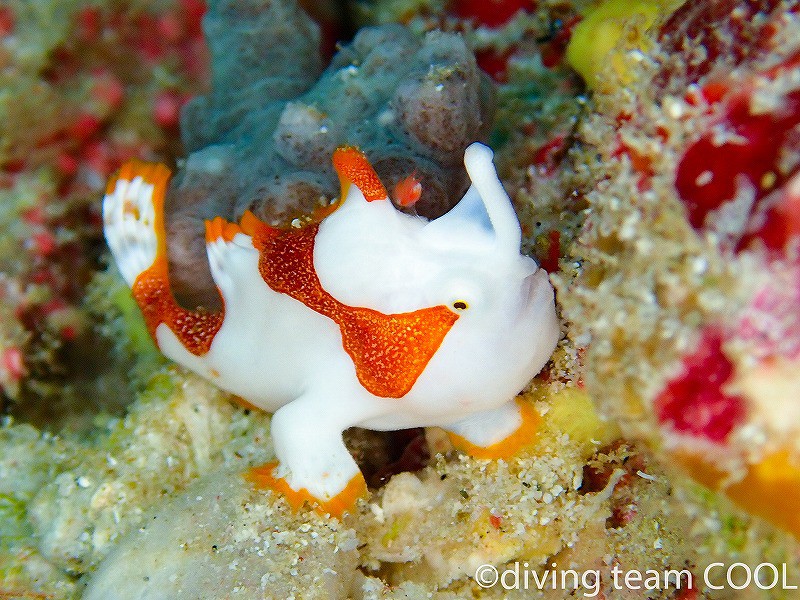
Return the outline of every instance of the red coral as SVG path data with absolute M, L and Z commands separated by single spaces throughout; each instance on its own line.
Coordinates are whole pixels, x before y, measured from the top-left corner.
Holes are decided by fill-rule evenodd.
M 618 139 L 618 145 L 612 154 L 612 157 L 617 158 L 626 155 L 630 161 L 631 166 L 637 175 L 637 190 L 641 193 L 646 191 L 652 188 L 652 178 L 655 173 L 651 157 L 638 151 L 637 149 L 630 146 L 620 139 Z M 617 122 L 623 122 L 629 118 L 625 115 L 620 115 Z
M 4 36 L 13 32 L 15 24 L 14 15 L 10 7 L 0 7 L 0 36 Z
M 541 266 L 546 272 L 551 273 L 557 272 L 559 269 L 560 247 L 560 232 L 557 230 L 551 230 L 548 235 L 548 249 L 546 257 L 541 260 Z
M 557 134 L 542 146 L 536 149 L 533 154 L 530 164 L 536 166 L 537 174 L 541 176 L 552 176 L 566 154 L 568 148 L 567 137 L 565 134 Z
M 57 242 L 53 234 L 50 231 L 44 230 L 33 235 L 32 238 L 35 251 L 39 256 L 46 257 L 51 255 L 57 250 Z
M 679 432 L 707 439 L 714 442 L 723 442 L 735 426 L 743 421 L 745 414 L 745 402 L 743 398 L 725 391 L 725 387 L 734 374 L 734 366 L 723 352 L 721 332 L 710 328 L 704 334 L 697 349 L 692 353 L 684 357 L 682 373 L 668 382 L 664 389 L 655 399 L 655 411 L 660 422 L 670 426 Z
M 799 194 L 780 190 L 800 169 L 800 157 L 797 152 L 800 120 L 800 90 L 795 75 L 800 64 L 800 50 L 778 46 L 786 26 L 786 10 L 797 11 L 800 6 L 796 0 L 776 5 L 765 0 L 722 0 L 712 3 L 685 3 L 661 30 L 664 49 L 684 59 L 665 62 L 663 76 L 677 86 L 695 82 L 716 68 L 716 72 L 699 86 L 687 86 L 686 100 L 690 105 L 707 108 L 705 118 L 707 123 L 699 138 L 684 151 L 676 172 L 675 187 L 686 207 L 691 225 L 698 229 L 712 225 L 708 215 L 734 199 L 743 201 L 736 208 L 742 225 L 731 241 L 738 251 L 760 238 L 768 249 L 783 255 L 788 244 L 798 233 L 795 197 Z M 682 63 L 688 67 L 682 80 L 674 70 Z M 692 54 L 698 46 L 706 51 L 701 60 Z M 732 73 L 721 74 L 731 65 L 739 65 Z M 770 52 L 781 59 L 765 58 Z M 766 61 L 766 66 L 753 66 Z
M 23 353 L 19 348 L 12 346 L 4 350 L 2 354 L 2 367 L 11 383 L 19 382 L 25 374 L 25 367 Z M 0 381 L 0 389 L 3 387 Z
M 188 36 L 193 37 L 202 37 L 202 19 L 207 9 L 206 4 L 204 0 L 179 0 L 180 12 L 184 22 Z
M 677 591 L 675 597 L 674 595 L 674 600 L 698 600 L 699 596 L 698 588 L 692 586 L 692 582 L 694 581 L 694 577 L 689 577 L 688 582 L 682 581 L 681 583 L 689 586 L 687 587 L 683 587 Z
M 169 91 L 165 91 L 158 94 L 153 101 L 153 117 L 156 123 L 163 128 L 168 129 L 176 128 L 179 123 L 180 109 L 184 101 L 177 92 Z
M 734 198 L 743 183 L 753 188 L 755 205 L 772 190 L 783 184 L 787 176 L 779 167 L 782 151 L 790 142 L 793 128 L 800 123 L 800 90 L 794 90 L 781 97 L 776 103 L 777 108 L 769 112 L 756 112 L 752 111 L 753 91 L 749 87 L 728 100 L 722 118 L 714 122 L 700 138 L 686 150 L 678 165 L 675 186 L 688 211 L 689 220 L 694 228 L 703 228 L 708 214 Z
M 520 11 L 531 12 L 535 10 L 536 6 L 534 0 L 454 0 L 452 7 L 453 12 L 460 17 L 473 20 L 476 24 L 494 28 L 502 26 Z
M 4 298 L 31 341 L 25 346 L 27 370 L 10 370 L 19 375 L 47 376 L 57 359 L 55 337 L 66 343 L 82 333 L 78 310 L 86 283 L 98 266 L 97 259 L 102 224 L 98 212 L 98 199 L 111 172 L 131 156 L 168 155 L 177 148 L 175 127 L 181 103 L 207 80 L 201 24 L 206 4 L 201 0 L 172 0 L 151 9 L 136 8 L 130 3 L 78 7 L 64 15 L 70 29 L 61 45 L 53 49 L 41 70 L 41 84 L 58 98 L 59 121 L 48 120 L 18 137 L 25 143 L 10 144 L 11 153 L 0 167 L 0 189 L 12 188 L 20 176 L 34 174 L 45 167 L 54 185 L 43 187 L 31 206 L 19 207 L 19 227 L 14 231 L 22 251 L 14 270 L 0 286 L 0 294 L 11 288 L 21 290 Z M 162 132 L 134 117 L 126 103 L 129 96 L 140 102 L 150 102 Z M 0 8 L 0 37 L 13 32 L 16 22 L 25 17 L 4 6 Z M 141 69 L 141 54 L 158 64 L 158 70 Z M 11 73 L 15 73 L 14 56 L 9 56 Z M 155 71 L 166 73 L 167 77 L 155 78 Z M 143 30 L 159 34 L 143 36 Z
M 683 85 L 696 82 L 710 71 L 722 56 L 729 62 L 736 66 L 746 59 L 757 55 L 764 50 L 773 30 L 769 20 L 763 17 L 775 8 L 775 2 L 771 0 L 719 0 L 707 2 L 685 2 L 660 29 L 660 41 L 665 52 L 671 55 L 683 55 L 682 60 L 668 62 L 660 78 L 660 83 L 665 84 L 670 81 L 676 81 Z M 697 59 L 695 55 L 698 48 L 704 48 L 703 59 Z
M 114 111 L 120 107 L 125 97 L 125 87 L 122 81 L 112 73 L 106 70 L 98 70 L 94 75 L 94 80 L 92 85 L 91 94 L 92 99 L 101 104 L 106 111 Z
M 81 113 L 78 117 L 69 130 L 70 137 L 80 144 L 84 143 L 98 133 L 102 126 L 101 120 L 97 117 L 91 114 L 85 113 Z
M 504 83 L 508 81 L 508 63 L 516 48 L 512 47 L 503 52 L 498 52 L 493 49 L 480 50 L 476 52 L 476 61 L 479 67 L 491 77 L 495 81 L 499 83 Z
M 102 14 L 99 8 L 91 6 L 81 9 L 76 16 L 76 35 L 79 40 L 87 43 L 96 41 L 99 37 L 103 27 Z
M 64 177 L 73 177 L 77 171 L 79 164 L 77 159 L 66 151 L 61 151 L 56 158 L 56 166 L 58 170 Z
M 551 69 L 562 63 L 564 57 L 575 26 L 582 20 L 582 16 L 577 15 L 562 23 L 559 21 L 559 28 L 549 41 L 542 44 L 541 49 L 541 58 L 543 66 Z

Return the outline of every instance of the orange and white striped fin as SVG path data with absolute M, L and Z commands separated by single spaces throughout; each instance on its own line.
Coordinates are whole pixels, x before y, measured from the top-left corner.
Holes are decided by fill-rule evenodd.
M 124 164 L 108 184 L 103 204 L 104 234 L 120 271 L 128 284 L 132 286 L 138 276 L 152 266 L 159 258 L 166 259 L 166 245 L 164 219 L 164 201 L 171 171 L 162 164 L 132 160 Z

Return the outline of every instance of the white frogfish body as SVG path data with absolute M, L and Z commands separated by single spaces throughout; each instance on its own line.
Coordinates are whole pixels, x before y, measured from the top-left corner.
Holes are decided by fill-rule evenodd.
M 476 142 L 465 151 L 465 166 L 473 184 L 460 202 L 447 214 L 431 222 L 396 211 L 364 155 L 354 148 L 339 148 L 333 158 L 343 186 L 340 206 L 319 224 L 279 231 L 246 212 L 238 225 L 217 218 L 205 224 L 209 265 L 225 309 L 218 312 L 184 309 L 175 302 L 169 285 L 163 207 L 169 172 L 163 165 L 128 162 L 109 186 L 103 205 L 105 236 L 119 268 L 132 290 L 156 343 L 165 355 L 258 407 L 274 413 L 271 430 L 278 462 L 253 470 L 249 478 L 283 493 L 295 508 L 308 500 L 320 510 L 339 516 L 366 490 L 362 474 L 341 440 L 342 431 L 353 426 L 382 430 L 438 425 L 478 457 L 511 454 L 528 440 L 537 417 L 530 406 L 515 400 L 517 394 L 548 360 L 560 336 L 553 291 L 546 273 L 520 252 L 521 230 L 510 201 L 494 171 L 491 149 Z

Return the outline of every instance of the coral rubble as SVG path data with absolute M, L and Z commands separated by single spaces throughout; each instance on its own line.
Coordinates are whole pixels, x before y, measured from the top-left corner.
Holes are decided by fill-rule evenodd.
M 570 335 L 586 344 L 587 385 L 604 409 L 629 427 L 628 431 L 665 445 L 665 452 L 707 485 L 722 489 L 748 509 L 798 534 L 800 528 L 793 509 L 800 498 L 799 435 L 793 418 L 800 381 L 795 373 L 799 365 L 796 293 L 800 285 L 796 207 L 799 161 L 800 86 L 797 75 L 800 24 L 796 2 L 762 3 L 719 2 L 700 5 L 688 2 L 663 23 L 654 49 L 629 64 L 629 84 L 610 86 L 595 97 L 598 111 L 582 124 L 580 135 L 590 151 L 581 157 L 595 168 L 595 182 L 587 197 L 590 209 L 575 249 L 583 264 L 576 279 L 561 278 L 561 303 L 574 325 Z

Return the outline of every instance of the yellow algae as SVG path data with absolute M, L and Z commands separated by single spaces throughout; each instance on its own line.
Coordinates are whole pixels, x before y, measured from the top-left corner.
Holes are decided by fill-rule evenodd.
M 614 423 L 603 420 L 597 412 L 594 403 L 588 393 L 581 388 L 569 387 L 555 391 L 548 387 L 541 390 L 534 390 L 534 397 L 545 404 L 545 412 L 540 432 L 542 440 L 550 440 L 565 434 L 579 447 L 582 455 L 589 456 L 600 446 L 606 445 L 619 437 L 619 431 Z
M 384 546 L 388 546 L 396 539 L 411 520 L 410 515 L 402 515 L 393 521 L 388 531 L 382 536 L 381 541 Z
M 597 87 L 601 82 L 599 76 L 610 64 L 621 83 L 628 83 L 634 74 L 617 50 L 648 50 L 652 44 L 646 33 L 653 24 L 671 14 L 682 2 L 674 0 L 643 0 L 631 2 L 626 0 L 606 0 L 596 8 L 590 11 L 574 29 L 566 54 L 568 62 L 583 78 L 589 87 Z
M 477 549 L 498 562 L 503 562 L 511 560 L 520 555 L 524 545 L 523 541 L 519 538 L 505 535 L 502 525 L 502 518 L 493 525 L 492 512 L 485 508 L 478 515 L 471 532 L 480 540 Z

